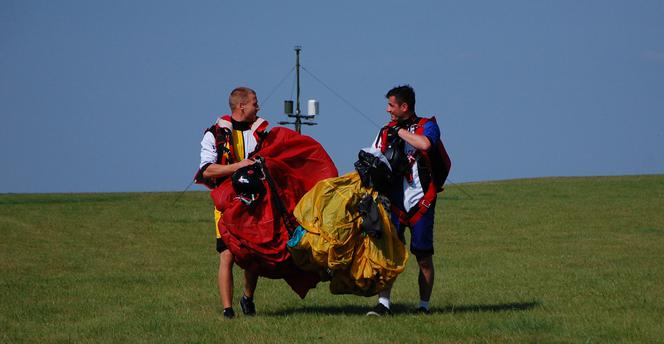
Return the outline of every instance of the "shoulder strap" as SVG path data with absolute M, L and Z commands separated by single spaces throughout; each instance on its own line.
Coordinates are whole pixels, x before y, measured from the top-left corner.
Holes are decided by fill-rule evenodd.
M 232 124 L 230 115 L 222 115 L 224 116 L 219 117 L 216 123 L 219 127 L 225 128 L 229 130 L 232 130 Z
M 213 133 L 215 140 L 215 146 L 218 156 L 217 163 L 224 165 L 236 160 L 236 158 L 231 145 L 232 127 L 231 119 L 229 115 L 225 115 L 218 118 L 217 122 L 208 130 Z
M 423 135 L 424 129 L 425 124 L 429 122 L 430 121 L 436 122 L 435 116 L 430 117 L 432 118 L 420 117 L 417 122 L 417 127 L 415 131 L 415 133 L 419 135 Z
M 250 129 L 252 132 L 263 131 L 267 128 L 269 122 L 264 119 L 259 117 L 255 120 Z
M 398 124 L 397 123 L 396 121 L 392 121 L 382 128 L 381 129 L 379 133 L 379 141 L 376 143 L 380 146 L 376 147 L 380 149 L 381 153 L 385 153 L 385 152 L 388 147 L 387 143 L 386 145 L 388 133 L 388 128 L 394 127 Z

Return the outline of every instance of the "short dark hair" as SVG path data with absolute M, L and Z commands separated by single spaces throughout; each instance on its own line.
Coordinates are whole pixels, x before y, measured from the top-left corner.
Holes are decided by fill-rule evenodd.
M 406 84 L 406 85 L 397 86 L 388 91 L 385 97 L 389 99 L 393 95 L 399 103 L 404 103 L 408 104 L 409 110 L 413 112 L 415 111 L 415 94 L 414 90 L 411 86 Z

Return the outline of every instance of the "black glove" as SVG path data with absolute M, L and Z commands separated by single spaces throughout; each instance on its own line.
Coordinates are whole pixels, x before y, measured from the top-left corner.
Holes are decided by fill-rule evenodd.
M 387 130 L 387 134 L 386 141 L 387 144 L 394 142 L 397 139 L 399 139 L 398 132 L 399 129 L 403 129 L 401 127 L 397 126 L 392 127 L 386 126 L 383 130 Z

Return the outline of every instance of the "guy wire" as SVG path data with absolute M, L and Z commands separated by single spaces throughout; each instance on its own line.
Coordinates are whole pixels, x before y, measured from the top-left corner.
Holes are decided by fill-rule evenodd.
M 357 112 L 361 115 L 367 120 L 371 123 L 377 128 L 381 128 L 382 126 L 378 124 L 352 104 L 342 96 L 330 87 L 317 77 L 311 72 L 308 69 L 301 65 L 301 68 L 308 73 L 317 81 L 320 83 L 331 92 L 340 99 Z
M 300 65 L 301 68 L 327 89 L 333 94 L 366 119 L 369 123 L 373 124 L 377 128 L 383 127 L 377 123 L 372 119 L 360 110 L 319 78 L 302 65 Z M 259 106 L 261 106 L 266 103 L 269 99 L 283 83 L 286 79 L 293 71 L 296 67 L 292 67 L 289 71 L 281 80 L 272 90 L 267 97 L 263 100 Z M 451 184 L 457 187 L 465 194 L 471 199 L 475 199 L 470 194 L 463 189 L 460 185 L 455 183 L 448 177 L 446 182 Z M 186 191 L 193 185 L 194 181 L 192 180 L 189 184 L 180 194 L 173 204 L 174 206 Z M 292 97 L 292 89 L 291 91 L 291 99 Z
M 296 85 L 296 78 L 293 78 L 291 88 L 290 98 L 288 99 L 292 99 L 294 98 L 293 94 L 294 96 Z
M 305 67 L 301 65 L 301 68 L 312 76 L 312 77 L 326 88 L 332 93 L 361 115 L 372 124 L 377 128 L 381 128 L 381 126 L 375 122 L 368 116 L 361 111 L 347 100 L 317 77 Z M 457 187 L 465 194 L 471 199 L 475 199 L 459 185 L 451 181 L 449 176 L 445 182 L 453 185 Z
M 295 68 L 296 67 L 292 67 L 289 71 L 281 80 L 277 85 L 278 86 L 274 87 L 267 97 L 258 105 L 261 107 L 267 102 L 267 101 L 276 91 L 283 83 L 287 78 L 293 71 Z

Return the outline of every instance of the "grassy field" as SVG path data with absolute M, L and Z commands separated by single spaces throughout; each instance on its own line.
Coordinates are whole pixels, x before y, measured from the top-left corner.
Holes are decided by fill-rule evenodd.
M 393 343 L 470 342 L 663 342 L 664 330 L 664 175 L 645 176 L 535 179 L 466 184 L 449 186 L 437 206 L 436 255 L 437 276 L 430 316 L 409 314 L 418 303 L 416 266 L 413 258 L 393 289 L 394 316 L 381 318 L 367 317 L 363 314 L 376 303 L 375 297 L 333 296 L 322 283 L 302 301 L 280 280 L 260 279 L 256 297 L 259 316 L 223 320 L 216 287 L 217 254 L 214 250 L 211 200 L 206 192 L 187 192 L 177 201 L 178 193 L 0 195 L 0 342 L 92 342 L 96 343 L 187 342 Z M 241 281 L 239 268 L 235 270 L 237 282 Z M 236 301 L 241 285 L 236 283 Z

